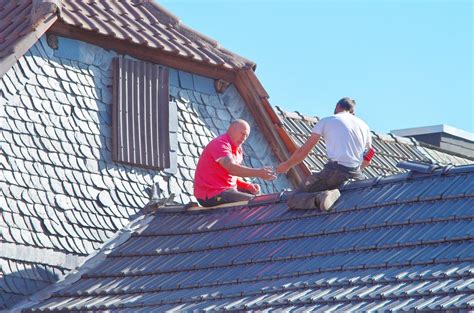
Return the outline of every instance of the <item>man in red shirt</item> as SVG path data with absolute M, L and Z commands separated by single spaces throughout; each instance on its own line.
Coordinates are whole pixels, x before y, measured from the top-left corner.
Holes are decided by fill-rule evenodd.
M 243 158 L 243 150 L 242 145 L 248 137 L 250 133 L 250 126 L 245 120 L 236 120 L 229 125 L 227 133 L 219 136 L 211 141 L 204 149 L 199 159 L 195 173 L 194 188 L 194 195 L 199 203 L 204 207 L 214 206 L 225 203 L 250 200 L 260 192 L 260 186 L 256 184 L 248 183 L 242 180 L 241 177 L 258 177 L 267 180 L 272 180 L 276 177 L 273 171 L 270 167 L 258 168 L 251 168 L 241 165 Z

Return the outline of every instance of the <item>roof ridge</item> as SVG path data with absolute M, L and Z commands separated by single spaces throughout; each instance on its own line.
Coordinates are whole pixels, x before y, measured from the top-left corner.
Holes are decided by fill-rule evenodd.
M 180 23 L 180 19 L 175 15 L 156 2 L 151 0 L 142 0 L 136 5 L 140 5 L 149 4 L 153 6 L 159 10 L 160 12 L 164 13 L 165 17 L 168 19 L 170 24 L 175 25 L 179 25 Z M 154 12 L 150 11 L 151 14 L 154 14 L 152 13 Z
M 318 122 L 320 119 L 320 117 L 316 116 L 311 116 L 303 114 L 298 111 L 288 111 L 284 110 L 280 107 L 279 106 L 275 106 L 278 110 L 280 114 L 286 117 L 312 122 Z

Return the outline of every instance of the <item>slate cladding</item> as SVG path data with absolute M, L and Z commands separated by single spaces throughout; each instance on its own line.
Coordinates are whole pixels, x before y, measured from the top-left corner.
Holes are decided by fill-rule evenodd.
M 237 90 L 232 86 L 223 94 L 216 94 L 211 79 L 170 68 L 170 109 L 175 110 L 172 128 L 177 132 L 173 144 L 174 162 L 171 169 L 161 172 L 136 168 L 111 162 L 111 86 L 112 82 L 111 61 L 116 54 L 93 45 L 60 37 L 57 50 L 50 49 L 43 36 L 0 80 L 0 162 L 1 166 L 0 227 L 0 309 L 9 307 L 25 296 L 56 280 L 79 263 L 127 223 L 130 216 L 136 214 L 149 200 L 148 190 L 155 182 L 161 187 L 160 196 L 167 197 L 171 193 L 176 194 L 175 202 L 186 203 L 193 199 L 192 184 L 196 163 L 204 145 L 215 136 L 225 131 L 231 119 L 243 118 L 255 124 Z M 258 128 L 254 128 L 245 146 L 245 164 L 252 166 L 272 165 L 278 163 Z M 286 177 L 282 176 L 278 180 L 267 183 L 260 182 L 264 192 L 277 192 L 291 186 Z
M 464 158 L 445 152 L 441 149 L 430 148 L 414 139 L 397 136 L 390 134 L 377 133 L 372 131 L 373 144 L 376 154 L 372 161 L 371 166 L 364 170 L 364 174 L 369 178 L 400 173 L 406 171 L 397 167 L 397 163 L 403 161 L 416 161 L 428 163 L 443 164 L 465 165 L 474 163 L 474 159 Z M 276 111 L 282 122 L 283 127 L 293 140 L 296 145 L 300 146 L 305 142 L 313 127 L 319 119 L 318 117 L 305 116 L 298 112 L 287 112 L 276 106 Z M 305 161 L 305 163 L 311 171 L 317 171 L 321 170 L 327 161 L 326 150 L 323 139 L 313 150 Z
M 31 304 L 23 312 L 107 310 L 118 312 L 142 312 L 172 310 L 226 311 L 245 310 L 340 311 L 370 311 L 423 310 L 427 311 L 470 310 L 474 308 L 474 165 L 454 167 L 450 166 L 441 167 L 407 163 L 403 165 L 411 171 L 383 178 L 364 180 L 347 184 L 333 210 L 325 213 L 311 210 L 288 210 L 284 200 L 267 205 L 242 206 L 211 211 L 179 213 L 158 213 L 132 233 L 125 242 L 114 245 L 95 265 L 75 274 L 50 296 L 40 303 Z

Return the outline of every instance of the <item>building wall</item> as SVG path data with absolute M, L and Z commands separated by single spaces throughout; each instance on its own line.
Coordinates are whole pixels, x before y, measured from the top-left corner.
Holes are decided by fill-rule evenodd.
M 427 143 L 441 148 L 447 151 L 459 154 L 466 156 L 470 158 L 474 158 L 474 142 L 450 134 L 444 133 L 432 133 L 430 134 L 414 135 L 410 137 L 412 137 L 419 141 Z
M 193 74 L 171 69 L 170 92 L 178 111 L 177 162 L 169 171 L 154 171 L 114 163 L 111 158 L 111 117 L 112 81 L 111 60 L 117 55 L 113 52 L 75 40 L 59 38 L 57 50 L 51 49 L 42 37 L 0 81 L 0 184 L 1 190 L 0 245 L 0 309 L 9 307 L 23 297 L 42 288 L 76 266 L 130 220 L 148 201 L 150 187 L 155 183 L 159 185 L 162 198 L 174 193 L 178 202 L 186 203 L 193 199 L 192 184 L 196 162 L 203 148 L 213 137 L 224 132 L 232 119 L 245 118 L 251 125 L 255 124 L 241 97 L 232 85 L 224 94 L 216 94 L 213 85 L 213 80 Z M 277 161 L 259 129 L 253 125 L 251 134 L 245 146 L 245 164 L 249 166 L 276 165 Z M 290 187 L 289 181 L 283 175 L 276 180 L 262 185 L 263 192 L 275 192 Z

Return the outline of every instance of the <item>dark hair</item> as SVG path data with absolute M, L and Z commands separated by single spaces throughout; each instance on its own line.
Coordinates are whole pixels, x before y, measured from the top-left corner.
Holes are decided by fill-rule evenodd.
M 338 106 L 345 111 L 349 111 L 350 113 L 354 114 L 354 112 L 356 104 L 355 100 L 352 99 L 348 97 L 344 97 L 337 102 L 337 106 Z

